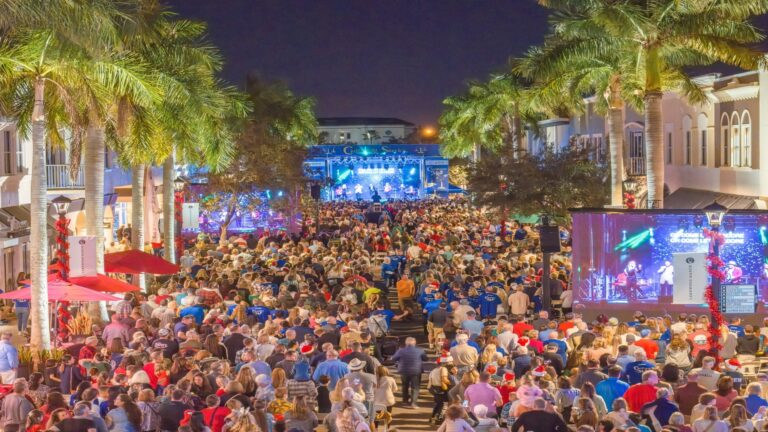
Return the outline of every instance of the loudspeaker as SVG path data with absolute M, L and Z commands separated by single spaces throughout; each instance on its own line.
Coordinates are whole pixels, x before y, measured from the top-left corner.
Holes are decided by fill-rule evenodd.
M 540 241 L 542 252 L 547 253 L 556 253 L 561 251 L 561 247 L 559 235 L 559 228 L 556 226 L 542 226 L 539 228 L 540 232 Z
M 316 184 L 312 184 L 310 188 L 311 196 L 314 200 L 319 200 L 321 195 L 321 186 Z

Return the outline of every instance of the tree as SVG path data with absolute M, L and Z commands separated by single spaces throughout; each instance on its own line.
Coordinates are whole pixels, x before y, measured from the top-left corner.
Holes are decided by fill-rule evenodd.
M 563 47 L 558 55 L 564 65 L 593 58 L 604 58 L 608 55 L 617 55 L 621 63 L 634 66 L 621 76 L 622 86 L 634 86 L 645 114 L 646 164 L 649 206 L 660 208 L 663 204 L 664 172 L 663 154 L 662 91 L 670 89 L 681 91 L 694 103 L 704 101 L 704 92 L 683 72 L 686 67 L 707 65 L 720 62 L 746 69 L 752 69 L 763 63 L 763 55 L 751 46 L 764 39 L 763 34 L 749 22 L 750 18 L 768 12 L 768 1 L 762 0 L 539 0 L 539 4 L 553 10 L 556 34 L 565 36 L 578 35 L 570 45 Z
M 602 207 L 606 201 L 608 190 L 605 168 L 601 167 L 590 159 L 589 149 L 575 143 L 559 152 L 547 151 L 539 155 L 523 154 L 514 159 L 486 158 L 470 167 L 468 190 L 472 193 L 477 204 L 499 209 L 506 208 L 518 214 L 525 215 L 548 214 L 561 223 L 567 223 L 569 219 L 568 209 L 578 207 Z
M 254 198 L 260 190 L 282 190 L 291 204 L 288 208 L 294 208 L 299 204 L 295 202 L 297 189 L 305 182 L 303 163 L 306 156 L 306 146 L 315 142 L 317 134 L 317 123 L 314 113 L 314 100 L 295 96 L 284 84 L 266 82 L 257 76 L 251 75 L 247 78 L 246 93 L 253 109 L 237 142 L 235 155 L 230 166 L 219 172 L 210 172 L 207 177 L 206 203 L 201 207 L 210 213 L 217 212 L 223 214 L 220 223 L 221 242 L 226 242 L 228 228 L 236 214 L 253 211 Z

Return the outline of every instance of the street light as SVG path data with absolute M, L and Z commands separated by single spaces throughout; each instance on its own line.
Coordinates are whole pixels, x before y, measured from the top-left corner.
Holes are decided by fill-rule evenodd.
M 52 203 L 55 207 L 59 216 L 66 215 L 72 200 L 63 195 L 60 195 L 52 200 Z
M 636 180 L 632 177 L 628 177 L 627 179 L 623 181 L 624 190 L 629 193 L 633 194 L 636 192 L 637 188 L 638 185 Z
M 184 245 L 183 240 L 183 222 L 182 209 L 184 201 L 184 194 L 183 192 L 188 182 L 182 177 L 178 177 L 173 181 L 174 197 L 174 218 L 175 222 L 174 227 L 174 245 L 175 259 L 176 263 L 180 262 L 182 251 Z
M 56 230 L 58 235 L 57 242 L 58 247 L 57 252 L 57 257 L 60 269 L 62 279 L 68 280 L 69 268 L 69 255 L 68 251 L 69 245 L 67 240 L 68 232 L 68 225 L 69 221 L 66 216 L 68 210 L 72 200 L 65 196 L 61 195 L 52 200 L 52 204 L 54 205 L 59 216 L 59 218 L 56 224 Z
M 176 192 L 181 192 L 184 188 L 185 187 L 187 182 L 181 177 L 177 177 L 173 182 L 173 187 Z
M 712 245 L 712 253 L 714 257 L 719 258 L 719 229 L 722 223 L 724 216 L 728 209 L 715 201 L 711 204 L 703 208 L 703 210 L 713 232 L 711 239 Z M 719 301 L 721 293 L 721 279 L 713 276 L 711 281 L 713 297 Z M 719 270 L 717 262 L 720 259 L 712 260 L 710 267 L 711 270 L 715 271 Z M 712 317 L 712 325 L 714 325 L 714 317 Z

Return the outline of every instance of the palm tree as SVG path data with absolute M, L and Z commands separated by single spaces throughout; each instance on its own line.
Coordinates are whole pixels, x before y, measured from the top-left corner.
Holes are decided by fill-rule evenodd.
M 646 166 L 649 207 L 663 207 L 664 174 L 662 136 L 662 92 L 671 89 L 680 91 L 695 103 L 704 101 L 704 93 L 684 72 L 684 67 L 708 65 L 719 62 L 750 70 L 763 62 L 763 55 L 750 46 L 763 40 L 763 34 L 749 22 L 750 18 L 768 12 L 768 2 L 755 0 L 539 0 L 539 4 L 552 9 L 555 20 L 555 33 L 562 35 L 578 35 L 570 46 L 564 47 L 559 55 L 564 63 L 614 55 L 619 57 L 622 64 L 633 64 L 633 68 L 621 76 L 622 87 L 634 86 L 638 97 L 642 98 L 645 115 Z
M 60 40 L 53 30 L 16 30 L 0 47 L 0 101 L 4 114 L 16 118 L 20 131 L 24 134 L 31 133 L 32 147 L 31 182 L 31 228 L 30 241 L 32 250 L 31 261 L 32 302 L 31 313 L 32 324 L 31 343 L 33 350 L 50 350 L 47 278 L 48 254 L 48 214 L 46 165 L 46 148 L 48 142 L 55 145 L 63 145 L 64 139 L 60 132 L 62 127 L 67 126 L 72 133 L 72 141 L 76 146 L 82 138 L 83 132 L 76 102 L 76 97 L 83 85 L 82 79 L 83 53 L 78 49 Z

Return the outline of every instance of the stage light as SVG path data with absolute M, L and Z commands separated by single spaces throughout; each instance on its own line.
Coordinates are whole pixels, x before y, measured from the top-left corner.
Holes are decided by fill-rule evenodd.
M 416 168 L 411 168 L 409 171 L 409 175 L 415 175 L 416 173 Z
M 764 226 L 761 226 L 760 229 L 762 231 L 766 231 L 768 228 L 768 227 Z
M 279 197 L 282 197 L 283 195 L 283 191 L 279 190 L 277 193 L 278 198 Z

